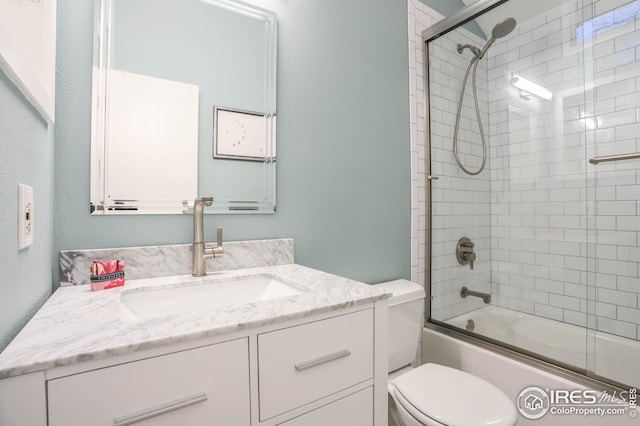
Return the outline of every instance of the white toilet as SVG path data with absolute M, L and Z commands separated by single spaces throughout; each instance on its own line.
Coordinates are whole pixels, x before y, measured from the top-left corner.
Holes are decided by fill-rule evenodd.
M 398 280 L 379 284 L 385 291 L 393 294 L 389 301 L 389 426 L 473 426 L 477 425 L 506 426 L 516 425 L 517 413 L 513 402 L 500 390 L 490 383 L 468 373 L 438 364 L 428 363 L 416 368 L 410 366 L 415 357 L 422 325 L 422 310 L 425 294 L 424 289 L 418 285 L 405 280 Z

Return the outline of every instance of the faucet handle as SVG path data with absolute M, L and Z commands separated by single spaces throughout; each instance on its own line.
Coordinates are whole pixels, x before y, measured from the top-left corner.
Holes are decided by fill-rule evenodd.
M 464 259 L 468 261 L 470 265 L 470 269 L 473 270 L 474 270 L 474 262 L 475 262 L 477 258 L 476 253 L 472 252 L 467 252 L 465 253 L 464 254 Z
M 217 243 L 216 247 L 213 248 L 213 257 L 216 258 L 223 256 L 224 252 L 223 243 L 223 228 L 221 227 L 217 227 Z

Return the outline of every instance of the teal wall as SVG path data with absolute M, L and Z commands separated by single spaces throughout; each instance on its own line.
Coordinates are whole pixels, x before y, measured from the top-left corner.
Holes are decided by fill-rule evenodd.
M 235 240 L 292 237 L 296 240 L 296 263 L 370 283 L 410 276 L 410 172 L 407 15 L 405 1 L 371 0 L 329 0 L 315 1 L 255 0 L 256 4 L 278 13 L 278 169 L 277 182 L 278 212 L 274 215 L 210 215 L 205 218 L 206 239 L 215 240 L 215 226 L 224 226 L 225 240 Z M 55 164 L 55 250 L 188 243 L 192 237 L 192 218 L 188 216 L 89 216 L 89 195 L 90 116 L 93 6 L 91 1 L 58 0 L 57 114 Z
M 53 256 L 52 231 L 52 179 L 53 141 L 44 121 L 6 76 L 0 70 L 0 351 L 5 347 L 44 302 L 51 293 Z M 18 250 L 18 183 L 32 186 L 34 190 L 34 244 L 26 249 Z

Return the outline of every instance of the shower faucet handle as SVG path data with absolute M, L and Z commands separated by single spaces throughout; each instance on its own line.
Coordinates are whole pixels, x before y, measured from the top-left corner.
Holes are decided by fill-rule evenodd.
M 474 262 L 475 262 L 477 257 L 475 253 L 473 252 L 467 252 L 463 255 L 465 259 L 470 265 L 470 269 L 473 270 L 474 270 Z
M 477 258 L 477 256 L 474 250 L 474 244 L 468 237 L 462 237 L 458 242 L 456 249 L 456 256 L 459 263 L 463 265 L 469 264 L 472 271 L 474 268 L 474 264 Z

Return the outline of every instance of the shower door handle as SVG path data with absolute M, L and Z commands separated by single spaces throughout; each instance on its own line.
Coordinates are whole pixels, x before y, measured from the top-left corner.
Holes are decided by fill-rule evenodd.
M 629 153 L 627 154 L 623 154 L 591 158 L 589 161 L 592 164 L 596 165 L 602 162 L 619 161 L 623 160 L 636 159 L 640 158 L 640 153 Z
M 429 180 L 438 180 L 439 178 L 438 176 L 430 175 L 428 175 L 427 178 Z

